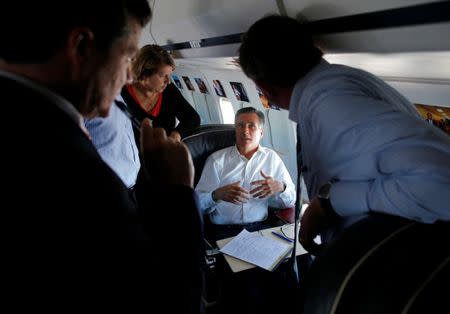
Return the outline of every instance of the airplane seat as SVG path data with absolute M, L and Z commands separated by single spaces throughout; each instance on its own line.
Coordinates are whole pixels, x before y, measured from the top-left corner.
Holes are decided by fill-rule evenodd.
M 190 151 L 193 160 L 195 171 L 194 186 L 196 186 L 200 178 L 205 162 L 209 155 L 223 148 L 235 145 L 235 128 L 234 124 L 205 124 L 194 129 L 186 136 L 182 140 L 187 146 Z M 287 223 L 293 223 L 293 208 L 289 208 L 281 209 L 269 207 L 269 216 L 272 217 L 277 221 Z
M 193 131 L 192 134 L 182 139 L 182 143 L 186 144 L 192 156 L 195 170 L 195 174 L 194 185 L 197 185 L 207 158 L 213 153 L 223 148 L 235 145 L 235 126 L 232 124 L 210 124 L 200 126 Z M 204 220 L 206 245 L 210 248 L 206 250 L 204 273 L 205 281 L 203 298 L 207 307 L 213 306 L 220 303 L 223 291 L 221 286 L 222 282 L 217 270 L 225 262 L 222 258 L 216 259 L 216 255 L 220 252 L 216 248 L 214 241 L 214 237 L 208 231 L 210 224 L 209 218 L 205 215 Z
M 192 131 L 190 135 L 183 138 L 182 143 L 186 144 L 192 156 L 195 170 L 194 186 L 198 183 L 207 157 L 216 151 L 230 146 L 235 145 L 235 128 L 233 124 L 208 124 L 206 125 L 202 125 Z
M 232 129 L 234 130 L 234 124 L 202 124 L 204 125 L 200 125 L 195 128 L 183 133 L 182 142 L 186 138 L 190 137 L 191 135 L 195 135 L 209 130 L 213 130 Z
M 434 224 L 424 224 L 389 215 L 374 214 L 343 231 L 340 236 L 331 242 L 327 246 L 316 258 L 311 267 L 306 279 L 304 314 L 329 313 L 445 313 L 450 313 L 450 303 L 448 299 L 450 288 L 450 246 L 447 242 L 450 238 L 450 222 L 438 222 Z

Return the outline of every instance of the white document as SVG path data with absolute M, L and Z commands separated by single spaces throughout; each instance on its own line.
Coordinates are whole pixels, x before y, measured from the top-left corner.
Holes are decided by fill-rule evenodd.
M 223 253 L 248 262 L 265 269 L 271 271 L 277 266 L 292 249 L 292 245 L 278 241 L 269 237 L 266 237 L 257 232 L 253 232 L 251 233 L 244 229 L 232 240 L 225 245 L 220 251 Z

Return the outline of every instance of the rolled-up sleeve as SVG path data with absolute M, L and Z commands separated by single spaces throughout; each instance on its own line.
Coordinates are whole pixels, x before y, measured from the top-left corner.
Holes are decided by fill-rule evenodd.
M 292 207 L 295 205 L 296 197 L 296 191 L 295 186 L 290 176 L 288 171 L 280 157 L 274 153 L 274 168 L 271 175 L 275 180 L 283 182 L 286 184 L 286 188 L 283 192 L 277 193 L 270 198 L 269 202 L 270 206 L 278 208 L 283 208 Z
M 212 199 L 212 192 L 219 187 L 220 181 L 218 170 L 214 162 L 214 159 L 210 156 L 207 160 L 204 166 L 201 177 L 195 189 L 198 197 L 200 209 L 203 214 L 211 213 L 214 209 L 213 210 L 213 205 L 217 203 Z

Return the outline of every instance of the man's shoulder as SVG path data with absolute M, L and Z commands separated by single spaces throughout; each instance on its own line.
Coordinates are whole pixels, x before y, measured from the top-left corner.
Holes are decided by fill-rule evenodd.
M 275 156 L 279 157 L 277 152 L 274 150 L 268 147 L 267 147 L 260 145 L 259 147 L 259 151 L 264 154 L 271 156 L 269 157 Z
M 235 148 L 235 145 L 234 145 L 224 148 L 223 148 L 212 153 L 208 158 L 216 161 L 217 160 L 225 158 L 229 156 L 232 154 Z
M 266 160 L 271 160 L 272 162 L 281 163 L 284 165 L 284 163 L 278 152 L 270 148 L 266 147 L 260 146 L 260 153 L 264 155 Z

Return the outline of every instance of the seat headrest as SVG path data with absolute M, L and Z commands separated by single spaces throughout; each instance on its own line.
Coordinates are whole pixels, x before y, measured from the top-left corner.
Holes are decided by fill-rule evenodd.
M 437 303 L 441 308 L 448 308 L 448 297 L 444 297 L 442 291 L 449 291 L 450 285 L 448 279 L 443 279 L 450 271 L 449 246 L 441 243 L 441 239 L 450 239 L 450 222 L 439 222 L 432 224 L 424 224 L 393 216 L 373 213 L 371 215 L 346 229 L 328 245 L 324 251 L 315 259 L 309 272 L 305 289 L 306 297 L 304 313 L 424 313 L 432 313 Z
M 196 185 L 201 175 L 207 157 L 216 151 L 230 146 L 235 145 L 235 129 L 233 125 L 216 125 L 209 127 L 201 127 L 194 134 L 187 137 L 182 140 L 187 146 L 192 156 L 195 169 L 194 185 Z

